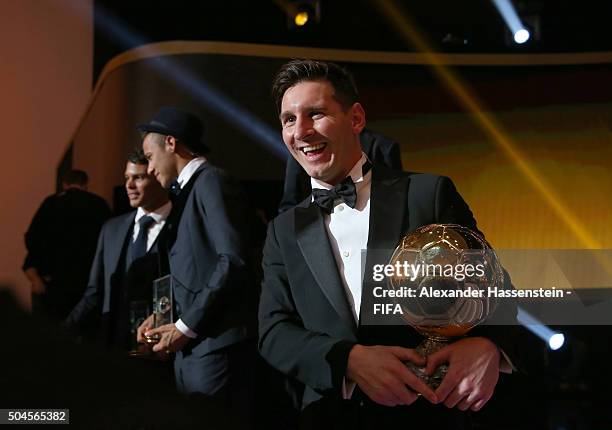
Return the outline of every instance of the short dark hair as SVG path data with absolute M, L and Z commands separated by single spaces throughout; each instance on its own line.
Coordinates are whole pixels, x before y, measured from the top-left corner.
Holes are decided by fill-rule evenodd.
M 86 172 L 82 170 L 72 169 L 66 171 L 62 176 L 62 182 L 71 185 L 75 185 L 86 186 L 88 182 L 88 176 Z
M 305 59 L 300 60 L 293 60 L 283 65 L 277 73 L 273 81 L 272 94 L 279 113 L 283 96 L 288 89 L 303 81 L 309 81 L 326 80 L 331 84 L 334 90 L 334 97 L 341 105 L 346 110 L 355 103 L 359 101 L 359 95 L 352 74 L 344 68 L 334 63 Z
M 145 155 L 142 149 L 140 148 L 135 148 L 134 150 L 130 152 L 127 156 L 127 161 L 135 164 L 144 165 L 148 165 L 148 160 Z

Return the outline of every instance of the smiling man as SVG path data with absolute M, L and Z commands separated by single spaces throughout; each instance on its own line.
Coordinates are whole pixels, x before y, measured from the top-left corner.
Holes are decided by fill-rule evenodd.
M 247 272 L 247 227 L 248 212 L 238 185 L 227 173 L 211 164 L 203 155 L 208 152 L 208 147 L 202 142 L 203 124 L 195 115 L 173 107 L 163 107 L 151 121 L 138 127 L 143 134 L 143 149 L 149 161 L 149 174 L 154 175 L 164 187 L 171 188 L 176 195 L 169 223 L 168 237 L 164 248 L 168 256 L 170 272 L 174 283 L 173 291 L 178 320 L 153 330 L 151 318 L 139 328 L 139 339 L 143 342 L 144 336 L 161 335 L 160 340 L 152 350 L 175 352 L 175 375 L 178 391 L 188 394 L 202 394 L 217 398 L 229 406 L 243 411 L 248 405 L 248 387 L 255 349 L 253 340 L 255 325 L 254 289 Z
M 157 242 L 171 208 L 167 192 L 147 171 L 147 160 L 139 149 L 128 155 L 124 176 L 125 180 L 125 187 L 131 207 L 137 210 L 111 219 L 104 224 L 100 233 L 95 258 L 91 269 L 89 281 L 83 297 L 66 319 L 66 325 L 72 329 L 76 329 L 84 323 L 91 314 L 101 306 L 107 343 L 110 347 L 125 350 L 131 349 L 133 342 L 131 328 L 129 321 L 130 303 L 137 301 L 151 302 L 151 283 L 160 273 Z
M 313 194 L 297 206 L 281 214 L 269 224 L 263 262 L 264 275 L 259 313 L 259 347 L 262 355 L 273 367 L 305 384 L 303 400 L 305 426 L 332 428 L 395 428 L 399 425 L 426 425 L 432 428 L 462 428 L 470 419 L 463 411 L 480 409 L 493 394 L 500 367 L 500 345 L 512 352 L 511 339 L 501 330 L 486 337 L 477 335 L 457 341 L 425 360 L 413 350 L 421 339 L 409 325 L 383 326 L 368 325 L 366 321 L 372 312 L 372 264 L 366 263 L 362 276 L 362 251 L 383 250 L 388 253 L 385 264 L 403 236 L 421 226 L 436 223 L 458 223 L 476 231 L 476 223 L 469 208 L 448 178 L 429 174 L 412 174 L 391 170 L 381 165 L 372 165 L 360 148 L 359 135 L 366 123 L 365 112 L 350 74 L 336 64 L 307 60 L 296 60 L 282 66 L 275 79 L 273 88 L 286 147 L 311 178 Z M 403 362 L 412 362 L 431 371 L 442 362 L 449 362 L 449 372 L 435 393 L 410 371 Z

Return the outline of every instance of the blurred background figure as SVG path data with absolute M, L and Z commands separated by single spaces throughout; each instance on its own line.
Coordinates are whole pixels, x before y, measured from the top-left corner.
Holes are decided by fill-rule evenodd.
M 63 320 L 79 300 L 84 290 L 95 251 L 97 238 L 102 225 L 110 217 L 110 210 L 104 199 L 87 191 L 88 175 L 82 170 L 68 170 L 62 178 L 62 192 L 46 198 L 34 216 L 25 236 L 27 254 L 22 268 L 31 284 L 33 313 L 43 313 L 57 321 Z

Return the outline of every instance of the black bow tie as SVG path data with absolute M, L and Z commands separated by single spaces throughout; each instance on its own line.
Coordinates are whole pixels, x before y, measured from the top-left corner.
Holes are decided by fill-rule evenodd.
M 340 183 L 331 189 L 313 189 L 312 192 L 315 204 L 322 208 L 329 215 L 333 210 L 335 200 L 339 199 L 352 208 L 355 208 L 356 198 L 356 187 L 351 177 L 349 176 Z
M 312 189 L 313 202 L 326 212 L 327 214 L 331 214 L 333 210 L 335 200 L 340 199 L 351 208 L 355 208 L 357 196 L 356 193 L 356 187 L 351 177 L 349 175 L 340 183 L 335 186 L 331 189 Z M 362 176 L 365 176 L 369 172 L 372 167 L 371 163 L 366 160 L 362 167 Z

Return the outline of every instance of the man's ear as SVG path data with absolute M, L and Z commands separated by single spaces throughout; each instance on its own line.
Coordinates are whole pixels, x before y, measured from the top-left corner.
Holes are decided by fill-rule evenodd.
M 356 102 L 351 106 L 350 110 L 353 132 L 356 134 L 360 134 L 365 127 L 366 122 L 365 111 L 360 103 Z
M 164 142 L 166 147 L 166 150 L 174 154 L 177 150 L 177 141 L 175 137 L 168 135 L 165 138 Z

